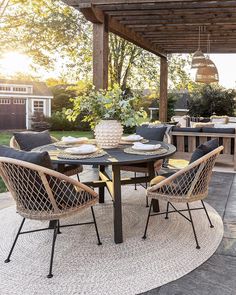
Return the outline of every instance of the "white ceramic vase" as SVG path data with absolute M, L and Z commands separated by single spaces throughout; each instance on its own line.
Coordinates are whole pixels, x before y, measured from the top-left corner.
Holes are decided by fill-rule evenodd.
M 115 148 L 118 146 L 122 136 L 123 132 L 123 128 L 121 124 L 121 123 L 116 120 L 101 120 L 100 123 L 96 125 L 95 130 L 95 138 L 98 146 L 102 148 Z

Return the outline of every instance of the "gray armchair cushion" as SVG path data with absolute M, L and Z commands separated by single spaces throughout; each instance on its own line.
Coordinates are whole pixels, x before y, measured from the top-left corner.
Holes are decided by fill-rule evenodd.
M 28 151 L 29 151 L 37 147 L 45 145 L 52 143 L 52 141 L 49 133 L 47 129 L 46 131 L 40 132 L 15 132 L 14 135 L 15 139 L 19 145 L 21 150 Z
M 202 128 L 200 127 L 193 128 L 191 127 L 178 127 L 174 126 L 172 131 L 183 132 L 201 132 L 202 130 Z
M 235 128 L 215 128 L 203 127 L 202 130 L 203 132 L 208 133 L 222 133 L 231 134 L 235 134 Z

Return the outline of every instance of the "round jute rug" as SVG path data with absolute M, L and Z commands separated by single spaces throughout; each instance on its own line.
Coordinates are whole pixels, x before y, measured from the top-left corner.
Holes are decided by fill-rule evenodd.
M 223 226 L 221 218 L 211 206 L 206 205 L 215 228 L 211 229 L 203 210 L 192 212 L 195 223 L 201 249 L 197 251 L 191 226 L 192 225 L 177 213 L 172 213 L 167 221 L 163 216 L 151 217 L 147 240 L 141 238 L 143 233 L 148 210 L 145 206 L 145 190 L 139 186 L 136 192 L 133 186 L 125 186 L 123 190 L 123 213 L 124 243 L 116 245 L 113 241 L 112 203 L 109 199 L 105 204 L 99 204 L 94 207 L 103 246 L 98 246 L 93 225 L 87 225 L 62 229 L 62 234 L 58 236 L 55 251 L 55 257 L 53 270 L 54 276 L 51 280 L 46 278 L 48 271 L 52 237 L 52 231 L 38 232 L 20 236 L 10 263 L 6 264 L 4 262 L 21 219 L 15 212 L 14 206 L 0 211 L 0 295 L 7 295 L 27 295 L 40 294 L 44 295 L 55 294 L 59 295 L 76 294 L 85 294 L 89 295 L 98 294 L 104 295 L 129 294 L 137 294 L 160 286 L 183 276 L 196 268 L 209 258 L 216 250 L 223 236 Z M 86 210 L 77 216 L 64 222 L 70 222 L 87 221 L 91 219 L 90 210 Z M 44 226 L 48 224 L 29 220 L 25 224 L 25 230 Z M 166 204 L 162 203 L 160 207 L 164 208 Z M 200 206 L 198 202 L 191 206 Z

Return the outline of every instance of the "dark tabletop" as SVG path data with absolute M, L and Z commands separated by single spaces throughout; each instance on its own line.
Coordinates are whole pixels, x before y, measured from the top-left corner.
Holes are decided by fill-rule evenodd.
M 130 154 L 123 152 L 124 148 L 130 147 L 130 145 L 123 145 L 113 149 L 104 149 L 107 153 L 107 155 L 101 157 L 84 159 L 61 159 L 53 157 L 51 158 L 53 163 L 60 164 L 72 164 L 95 165 L 126 165 L 139 163 L 152 162 L 156 160 L 165 158 L 170 156 L 175 153 L 176 149 L 175 146 L 161 142 L 155 141 L 150 141 L 151 144 L 161 144 L 163 148 L 167 149 L 166 153 L 155 155 L 142 155 Z M 58 149 L 58 146 L 56 147 L 52 145 L 44 146 L 33 150 L 44 151 L 48 151 Z

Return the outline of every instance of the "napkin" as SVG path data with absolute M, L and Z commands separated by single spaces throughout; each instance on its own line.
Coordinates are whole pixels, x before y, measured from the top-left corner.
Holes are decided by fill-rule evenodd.
M 66 143 L 71 143 L 83 141 L 88 140 L 88 138 L 86 137 L 82 137 L 78 138 L 70 136 L 63 136 L 61 140 Z
M 134 149 L 141 150 L 150 150 L 150 151 L 159 149 L 162 146 L 159 144 L 154 145 L 150 144 L 144 144 L 140 142 L 135 142 L 137 143 L 134 143 L 132 148 Z
M 144 138 L 139 135 L 133 134 L 134 135 L 125 136 L 127 137 L 122 137 L 122 140 L 129 141 L 136 141 L 137 139 L 137 141 L 142 139 Z
M 67 148 L 65 151 L 71 153 L 77 154 L 81 154 L 92 153 L 97 151 L 97 148 L 93 145 L 85 144 L 78 147 Z

